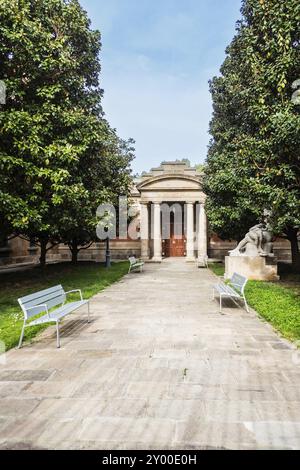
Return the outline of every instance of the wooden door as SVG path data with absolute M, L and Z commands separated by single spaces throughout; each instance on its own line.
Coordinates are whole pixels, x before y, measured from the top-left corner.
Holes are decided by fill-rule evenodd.
M 174 237 L 169 238 L 171 239 L 167 239 L 163 241 L 163 253 L 165 257 L 182 257 L 186 256 L 186 239 L 183 237 L 179 239 Z
M 175 213 L 171 213 L 170 222 L 170 238 L 163 240 L 162 245 L 162 252 L 164 257 L 182 257 L 186 256 L 186 240 L 185 236 L 176 236 L 175 234 L 183 233 L 183 219 L 180 221 L 175 221 L 174 214 Z

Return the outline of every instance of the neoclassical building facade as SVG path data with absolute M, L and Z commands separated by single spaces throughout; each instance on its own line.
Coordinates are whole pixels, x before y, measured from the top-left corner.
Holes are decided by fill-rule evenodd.
M 197 258 L 202 264 L 207 256 L 208 243 L 207 234 L 207 221 L 205 211 L 205 201 L 206 197 L 202 190 L 202 174 L 198 172 L 196 168 L 192 168 L 183 162 L 165 162 L 158 168 L 153 169 L 148 173 L 144 173 L 136 183 L 135 189 L 132 195 L 139 209 L 140 219 L 140 231 L 141 257 L 145 260 L 150 260 L 154 262 L 160 262 L 167 257 L 185 257 L 187 261 L 193 261 Z
M 112 260 L 121 260 L 133 255 L 140 257 L 149 262 L 160 262 L 169 257 L 184 257 L 188 263 L 198 259 L 199 265 L 203 264 L 207 256 L 213 260 L 223 260 L 230 250 L 236 247 L 237 243 L 233 240 L 224 241 L 219 239 L 217 235 L 211 233 L 205 212 L 205 203 L 206 197 L 202 189 L 203 181 L 203 174 L 186 163 L 177 162 L 165 162 L 135 180 L 131 196 L 131 206 L 135 213 L 135 217 L 133 221 L 135 236 L 122 237 L 111 240 L 110 245 Z M 39 249 L 18 237 L 0 247 L 0 266 L 37 264 L 39 257 Z M 102 262 L 105 258 L 105 243 L 99 241 L 86 250 L 81 251 L 78 260 Z M 47 258 L 49 262 L 67 261 L 71 258 L 69 248 L 64 245 L 59 245 L 49 252 Z M 286 240 L 278 239 L 274 245 L 274 253 L 280 261 L 291 261 L 290 246 Z

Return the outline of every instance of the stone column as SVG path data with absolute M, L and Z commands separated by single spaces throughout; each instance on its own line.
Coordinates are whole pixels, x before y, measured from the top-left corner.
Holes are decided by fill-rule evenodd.
M 148 260 L 149 258 L 149 221 L 148 204 L 146 203 L 141 203 L 140 225 L 141 241 L 141 256 L 143 260 Z
M 204 203 L 200 203 L 199 206 L 199 210 L 198 233 L 198 262 L 199 266 L 205 267 L 206 265 L 207 253 L 207 220 Z
M 160 203 L 154 203 L 153 206 L 153 239 L 154 255 L 152 259 L 152 261 L 157 262 L 161 262 L 162 260 L 162 249 L 161 228 L 161 208 Z
M 195 261 L 194 248 L 194 204 L 191 202 L 187 202 L 186 205 L 187 214 L 186 217 L 186 235 L 187 239 L 186 252 L 186 261 Z

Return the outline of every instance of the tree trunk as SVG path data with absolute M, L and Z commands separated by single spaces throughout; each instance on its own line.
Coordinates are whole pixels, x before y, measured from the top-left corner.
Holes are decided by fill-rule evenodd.
M 72 264 L 77 264 L 78 262 L 78 252 L 79 254 L 78 244 L 77 240 L 74 240 L 69 247 L 72 255 Z
M 300 271 L 300 255 L 298 239 L 298 229 L 290 229 L 287 234 L 287 237 L 291 244 L 292 262 L 293 266 L 296 271 Z
M 40 259 L 39 257 L 40 263 L 40 265 L 43 269 L 46 265 L 46 261 L 47 249 L 47 240 L 41 240 L 40 243 Z

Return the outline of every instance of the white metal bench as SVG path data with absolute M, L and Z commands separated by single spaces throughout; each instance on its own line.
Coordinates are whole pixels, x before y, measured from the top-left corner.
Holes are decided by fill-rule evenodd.
M 80 289 L 73 290 L 65 292 L 61 285 L 57 285 L 57 286 L 44 290 L 35 293 L 18 299 L 20 305 L 24 314 L 24 321 L 18 347 L 19 349 L 22 345 L 25 328 L 47 323 L 56 323 L 57 339 L 57 347 L 60 348 L 59 321 L 68 314 L 87 304 L 88 306 L 88 324 L 90 320 L 89 317 L 90 312 L 89 307 L 89 300 L 84 300 Z M 67 294 L 78 292 L 80 295 L 80 300 L 74 302 L 66 303 Z M 40 316 L 28 323 L 28 321 L 39 314 Z M 50 310 L 55 307 L 59 307 L 54 310 Z M 40 315 L 44 312 L 44 315 Z
M 143 271 L 144 263 L 142 260 L 138 259 L 137 259 L 133 256 L 132 256 L 128 258 L 130 264 L 128 273 L 132 273 L 131 272 L 136 270 L 140 270 L 141 273 Z
M 245 307 L 248 313 L 249 312 L 249 308 L 246 300 L 244 292 L 248 279 L 236 273 L 234 273 L 228 284 L 222 283 L 224 282 L 214 285 L 213 290 L 213 299 L 215 299 L 215 292 L 218 292 L 220 300 L 220 312 L 222 312 L 222 300 L 224 297 L 230 298 L 235 301 L 241 299 L 244 301 Z

